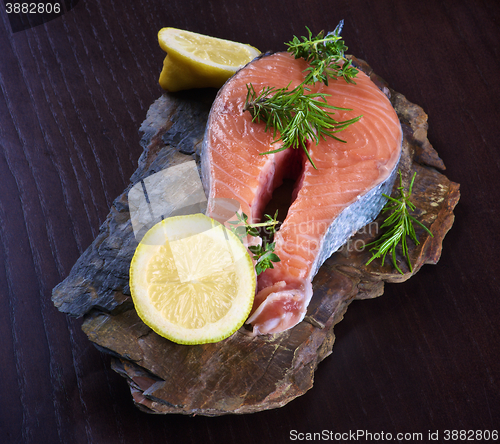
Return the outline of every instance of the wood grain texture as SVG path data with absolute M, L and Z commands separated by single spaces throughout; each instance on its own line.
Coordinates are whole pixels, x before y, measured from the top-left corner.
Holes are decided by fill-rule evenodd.
M 0 11 L 0 192 L 0 319 L 2 370 L 0 381 L 0 433 L 6 443 L 143 443 L 155 441 L 174 443 L 288 442 L 291 428 L 303 432 L 365 430 L 395 432 L 455 429 L 491 429 L 500 423 L 500 328 L 500 267 L 496 258 L 500 237 L 498 233 L 500 158 L 498 143 L 500 6 L 494 0 L 460 1 L 320 1 L 233 2 L 225 0 L 199 3 L 182 1 L 106 2 L 80 0 L 77 6 L 62 17 L 35 28 L 12 34 L 5 10 Z M 73 264 L 97 234 L 114 198 L 126 187 L 141 152 L 137 130 L 150 104 L 160 94 L 157 79 L 163 55 L 156 42 L 156 33 L 162 26 L 173 26 L 253 44 L 260 49 L 281 50 L 292 34 L 301 34 L 306 24 L 315 30 L 330 29 L 342 18 L 347 22 L 343 33 L 351 53 L 368 61 L 391 86 L 428 112 L 430 125 L 429 139 L 445 162 L 449 179 L 461 184 L 462 199 L 456 209 L 456 225 L 446 238 L 439 265 L 422 268 L 417 276 L 402 284 L 386 286 L 385 297 L 353 304 L 337 328 L 335 351 L 322 364 L 315 375 L 315 388 L 280 410 L 245 416 L 213 418 L 151 417 L 132 407 L 125 381 L 109 369 L 109 359 L 98 352 L 81 331 L 80 322 L 60 314 L 50 300 L 52 288 L 68 274 Z

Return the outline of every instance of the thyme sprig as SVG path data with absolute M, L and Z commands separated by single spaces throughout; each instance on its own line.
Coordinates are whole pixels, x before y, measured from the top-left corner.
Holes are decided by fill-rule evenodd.
M 381 226 L 381 228 L 386 228 L 386 230 L 380 238 L 366 245 L 371 247 L 372 256 L 366 265 L 370 264 L 376 258 L 382 257 L 382 265 L 384 265 L 385 258 L 388 252 L 391 252 L 393 265 L 403 275 L 403 272 L 397 264 L 396 257 L 396 246 L 401 243 L 403 254 L 406 258 L 411 273 L 413 271 L 409 255 L 409 250 L 407 240 L 407 235 L 416 245 L 420 245 L 414 229 L 413 223 L 417 224 L 421 227 L 432 237 L 434 237 L 430 230 L 409 213 L 415 210 L 415 206 L 410 200 L 411 195 L 416 173 L 414 173 L 407 192 L 404 190 L 401 171 L 399 171 L 400 186 L 398 188 L 400 195 L 399 199 L 383 194 L 388 200 L 381 213 L 390 213 Z
M 267 214 L 263 217 L 267 220 L 264 222 L 249 224 L 248 217 L 244 212 L 236 212 L 237 221 L 227 221 L 231 225 L 230 229 L 242 240 L 249 235 L 255 237 L 259 237 L 259 228 L 265 228 L 268 235 L 273 237 L 280 222 L 277 220 L 278 210 L 273 217 Z M 263 244 L 247 247 L 252 254 L 255 261 L 255 268 L 257 275 L 269 268 L 274 268 L 273 262 L 280 262 L 279 256 L 274 253 L 275 246 L 275 242 L 270 242 L 263 236 Z
M 233 221 L 226 222 L 231 225 L 230 229 L 233 233 L 237 235 L 240 240 L 242 240 L 249 235 L 253 237 L 258 237 L 260 234 L 258 228 L 267 228 L 266 232 L 270 235 L 274 235 L 279 224 L 280 223 L 277 219 L 278 212 L 276 211 L 274 217 L 266 214 L 264 217 L 267 221 L 263 222 L 250 224 L 248 221 L 248 216 L 243 212 L 236 212 L 237 220 Z
M 291 42 L 285 43 L 288 47 L 287 51 L 293 54 L 296 58 L 303 58 L 311 65 L 305 70 L 307 73 L 304 83 L 309 84 L 313 84 L 320 81 L 327 85 L 329 80 L 341 77 L 348 83 L 356 84 L 353 79 L 359 71 L 352 65 L 352 61 L 345 56 L 345 51 L 348 49 L 340 35 L 345 21 L 341 20 L 333 32 L 328 33 L 326 37 L 323 30 L 315 37 L 307 26 L 308 36 L 301 36 L 302 40 L 295 35 Z
M 305 92 L 309 90 L 303 83 L 291 90 L 287 88 L 266 87 L 258 95 L 251 83 L 247 87 L 247 95 L 244 110 L 250 112 L 253 122 L 266 122 L 265 131 L 273 127 L 273 144 L 282 140 L 282 145 L 278 149 L 260 153 L 265 155 L 280 152 L 290 147 L 295 148 L 301 147 L 314 168 L 316 167 L 307 149 L 307 142 L 314 140 L 317 144 L 321 138 L 331 137 L 341 142 L 346 142 L 334 135 L 359 120 L 362 116 L 344 121 L 338 121 L 332 118 L 333 112 L 328 110 L 352 111 L 349 109 L 336 107 L 328 104 L 326 98 L 328 94 Z
M 259 275 L 264 271 L 269 268 L 274 268 L 273 262 L 280 262 L 280 259 L 277 254 L 274 253 L 275 246 L 275 242 L 270 243 L 265 243 L 264 247 L 261 245 L 249 246 L 248 248 L 253 254 L 253 259 L 257 261 L 255 265 L 256 274 Z

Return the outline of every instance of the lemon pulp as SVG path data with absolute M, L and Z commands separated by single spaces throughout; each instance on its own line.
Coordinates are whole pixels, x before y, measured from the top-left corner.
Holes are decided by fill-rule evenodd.
M 148 231 L 137 248 L 130 269 L 130 289 L 137 312 L 143 321 L 160 335 L 180 344 L 196 344 L 219 341 L 231 335 L 244 323 L 252 306 L 256 282 L 252 261 L 246 249 L 236 236 L 219 223 L 201 214 L 167 218 Z
M 214 87 L 219 88 L 240 68 L 260 54 L 259 50 L 249 45 L 204 35 L 174 28 L 162 28 L 158 34 L 159 46 L 168 54 L 165 58 L 159 80 L 160 85 L 165 89 L 172 92 L 192 88 Z

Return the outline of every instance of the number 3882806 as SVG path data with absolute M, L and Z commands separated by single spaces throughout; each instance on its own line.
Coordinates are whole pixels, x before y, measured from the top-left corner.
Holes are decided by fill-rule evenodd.
M 17 14 L 21 13 L 26 14 L 31 13 L 29 14 L 57 13 L 61 12 L 61 3 L 47 3 L 6 3 L 6 11 L 8 14 L 13 13 Z

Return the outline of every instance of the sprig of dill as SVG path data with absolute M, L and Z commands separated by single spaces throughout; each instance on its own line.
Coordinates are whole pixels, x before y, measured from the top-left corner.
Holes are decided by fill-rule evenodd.
M 328 33 L 326 37 L 323 30 L 315 38 L 307 26 L 308 37 L 302 35 L 301 39 L 296 36 L 293 37 L 292 41 L 285 43 L 288 47 L 287 51 L 293 54 L 296 58 L 303 58 L 311 65 L 305 70 L 307 73 L 304 83 L 309 84 L 313 84 L 320 81 L 327 85 L 329 80 L 341 77 L 348 83 L 356 83 L 353 79 L 359 71 L 352 65 L 352 61 L 345 57 L 345 51 L 348 49 L 340 35 L 345 21 L 341 20 L 333 32 Z
M 255 237 L 259 237 L 259 228 L 265 228 L 268 235 L 273 237 L 280 222 L 277 220 L 278 210 L 273 217 L 269 215 L 264 215 L 265 222 L 250 224 L 248 221 L 248 216 L 242 212 L 236 212 L 237 221 L 227 221 L 231 225 L 230 229 L 242 240 L 249 235 Z M 270 242 L 263 236 L 263 245 L 259 245 L 249 246 L 248 249 L 252 254 L 255 261 L 255 268 L 257 275 L 269 268 L 274 268 L 273 262 L 280 262 L 279 256 L 274 253 L 275 246 L 275 242 Z
M 252 116 L 252 121 L 265 122 L 265 131 L 273 127 L 273 143 L 282 141 L 281 147 L 275 150 L 268 151 L 260 154 L 270 154 L 279 152 L 291 147 L 295 148 L 302 147 L 308 159 L 315 168 L 316 167 L 307 149 L 307 141 L 314 140 L 317 144 L 321 138 L 331 137 L 341 142 L 345 141 L 333 135 L 359 120 L 361 116 L 344 121 L 338 121 L 332 118 L 333 112 L 327 110 L 337 110 L 350 111 L 350 109 L 336 107 L 328 104 L 326 100 L 327 94 L 305 92 L 306 87 L 302 84 L 291 90 L 287 88 L 265 87 L 260 94 L 257 94 L 252 84 L 247 86 L 247 94 L 244 111 L 249 111 Z
M 366 245 L 371 247 L 372 256 L 366 265 L 370 264 L 376 258 L 382 257 L 382 264 L 383 266 L 387 253 L 391 252 L 392 260 L 394 267 L 402 274 L 404 273 L 397 264 L 396 257 L 396 246 L 401 243 L 403 254 L 406 258 L 411 273 L 413 271 L 409 255 L 409 250 L 407 240 L 407 235 L 417 246 L 419 243 L 414 228 L 413 223 L 417 224 L 421 227 L 432 237 L 434 237 L 430 230 L 409 213 L 417 208 L 410 200 L 411 195 L 416 173 L 414 173 L 407 192 L 404 190 L 401 171 L 399 170 L 400 185 L 398 189 L 401 197 L 396 198 L 383 194 L 388 200 L 381 213 L 390 213 L 381 226 L 387 229 L 380 238 Z

